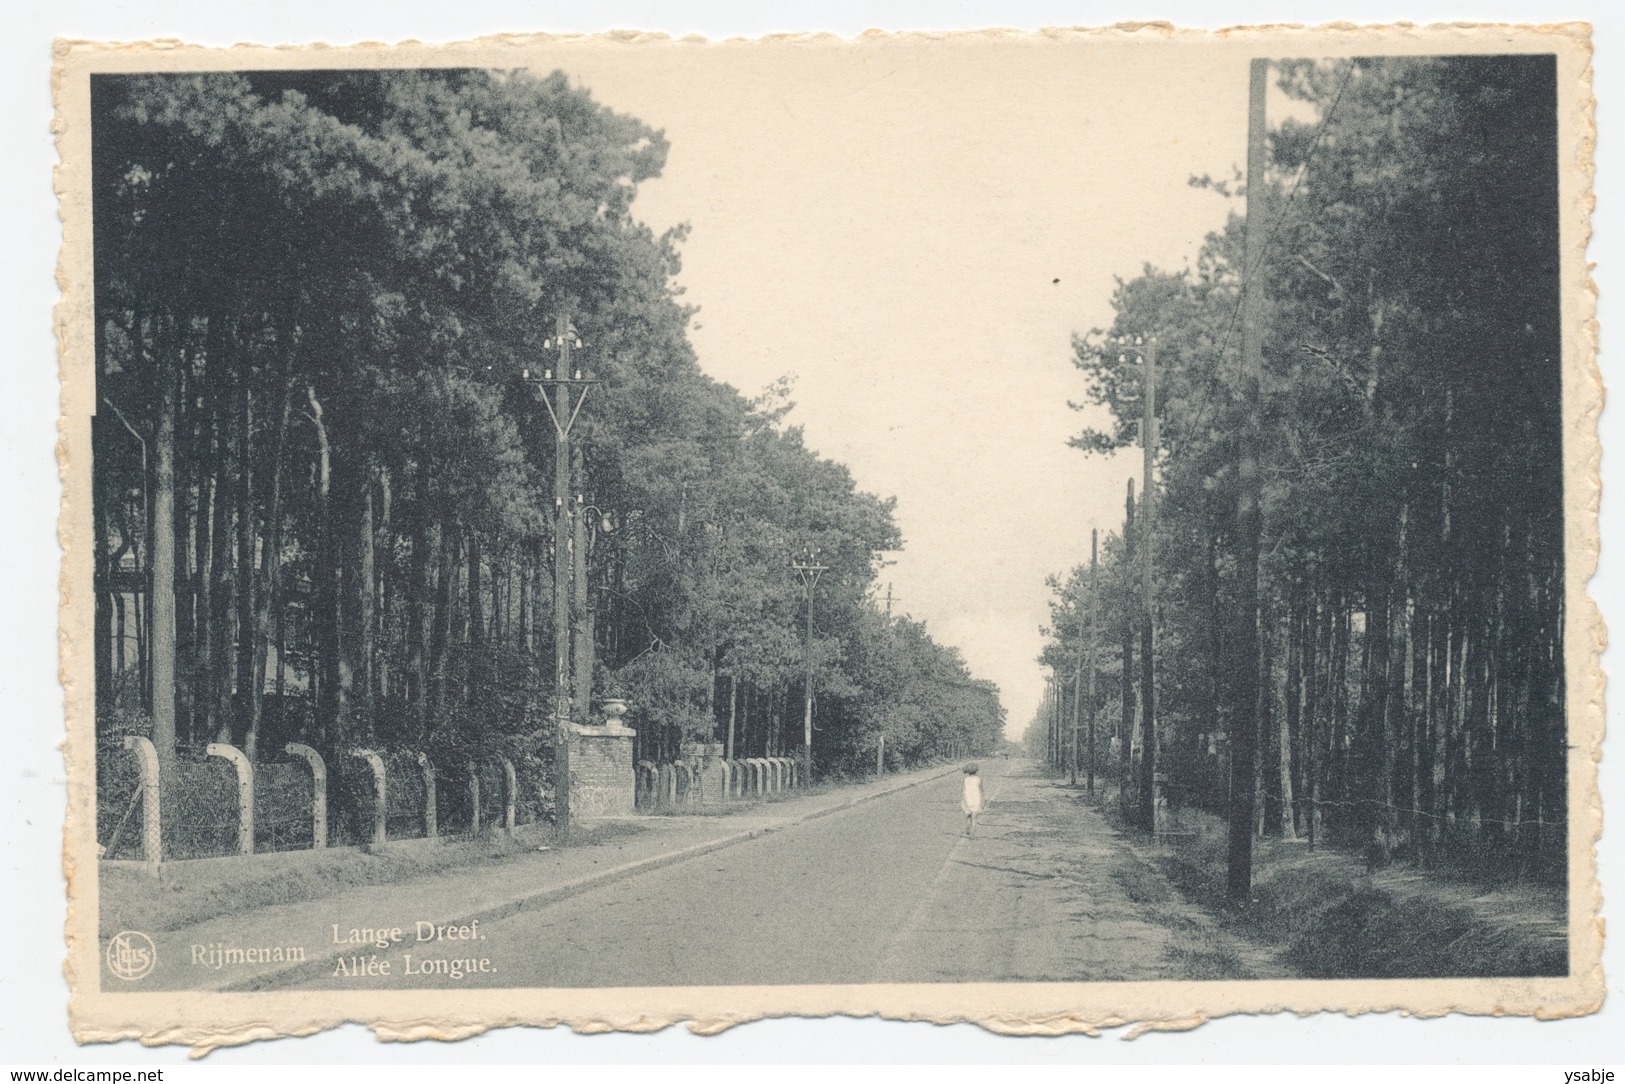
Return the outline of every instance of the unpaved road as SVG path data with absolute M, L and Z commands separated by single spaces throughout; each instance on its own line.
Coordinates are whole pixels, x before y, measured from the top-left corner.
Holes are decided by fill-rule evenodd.
M 299 977 L 302 988 L 528 987 L 1078 981 L 1275 977 L 1284 974 L 1266 951 L 1233 939 L 1182 900 L 1075 791 L 1042 776 L 1031 761 L 983 761 L 988 806 L 974 839 L 963 836 L 958 773 L 701 857 L 523 910 L 479 927 L 472 940 L 406 944 L 391 949 L 389 976 Z M 450 960 L 483 959 L 486 970 L 450 978 Z M 398 902 L 410 908 L 412 885 L 402 884 Z

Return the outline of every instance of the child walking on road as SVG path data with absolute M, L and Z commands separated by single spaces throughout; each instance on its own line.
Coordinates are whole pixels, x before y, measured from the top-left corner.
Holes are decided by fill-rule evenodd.
M 978 767 L 974 762 L 965 766 L 962 793 L 961 807 L 966 816 L 966 837 L 973 836 L 976 818 L 983 808 L 983 798 L 980 778 L 978 774 Z

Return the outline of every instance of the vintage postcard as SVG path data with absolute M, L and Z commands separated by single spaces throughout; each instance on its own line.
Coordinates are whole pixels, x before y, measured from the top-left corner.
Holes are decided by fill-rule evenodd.
M 1187 1027 L 1226 1013 L 1392 1010 L 1557 1017 L 1594 1013 L 1604 996 L 1597 878 L 1602 622 L 1584 587 L 1597 562 L 1599 378 L 1586 250 L 1591 202 L 1590 38 L 1584 25 L 1182 30 L 1137 27 L 711 42 L 635 34 L 304 48 L 59 42 L 56 71 L 61 216 L 61 636 L 69 779 L 67 949 L 75 1036 L 219 1046 L 361 1022 L 388 1037 L 459 1037 L 506 1025 L 715 1031 L 762 1016 L 847 1014 L 975 1023 L 1010 1034 Z

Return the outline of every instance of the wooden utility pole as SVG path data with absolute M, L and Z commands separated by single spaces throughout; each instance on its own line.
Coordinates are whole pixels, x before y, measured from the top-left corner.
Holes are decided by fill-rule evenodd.
M 1088 735 L 1087 754 L 1087 791 L 1090 798 L 1094 797 L 1096 757 L 1096 624 L 1098 616 L 1097 596 L 1098 528 L 1091 531 L 1091 553 L 1088 607 L 1087 671 L 1088 677 L 1086 702 Z
M 579 517 L 573 515 L 571 430 L 584 402 L 588 383 L 573 367 L 571 351 L 580 344 L 566 311 L 558 313 L 554 336 L 544 341 L 544 348 L 559 351 L 558 370 L 544 368 L 538 380 L 528 370 L 522 375 L 537 384 L 555 431 L 553 556 L 554 562 L 553 622 L 554 685 L 553 738 L 554 751 L 553 774 L 556 823 L 559 840 L 568 840 L 570 828 L 570 760 L 572 683 L 571 676 L 571 635 L 573 551 L 584 548 L 584 542 L 573 544 L 573 524 L 579 524 Z
M 1144 386 L 1142 397 L 1144 412 L 1141 430 L 1144 475 L 1141 495 L 1139 543 L 1142 562 L 1141 697 L 1142 731 L 1142 753 L 1139 803 L 1141 820 L 1147 831 L 1155 832 L 1157 733 L 1155 719 L 1154 666 L 1154 605 L 1153 572 L 1155 508 L 1154 466 L 1158 441 L 1156 409 L 1156 339 L 1149 339 L 1143 358 Z
M 816 547 L 804 551 L 800 558 L 792 562 L 792 567 L 804 583 L 806 599 L 804 693 L 804 734 L 803 751 L 806 779 L 811 780 L 813 776 L 812 742 L 814 697 L 813 672 L 813 617 L 816 585 L 822 573 L 829 567 L 818 563 L 817 558 L 819 551 Z
M 570 827 L 570 701 L 571 697 L 570 664 L 570 506 L 571 455 L 568 429 L 559 419 L 571 417 L 570 358 L 571 338 L 567 313 L 561 312 L 557 316 L 556 331 L 559 355 L 559 371 L 554 386 L 558 401 L 554 419 L 556 432 L 554 486 L 555 507 L 553 624 L 555 675 L 555 734 L 554 781 L 556 816 L 560 840 L 568 838 Z
M 1238 467 L 1237 550 L 1238 611 L 1236 697 L 1229 791 L 1227 895 L 1233 903 L 1249 901 L 1251 888 L 1252 826 L 1260 707 L 1258 611 L 1258 574 L 1261 526 L 1258 450 L 1260 439 L 1260 384 L 1262 372 L 1262 274 L 1268 224 L 1266 200 L 1266 104 L 1268 60 L 1251 61 L 1248 128 L 1246 228 L 1241 310 L 1244 419 Z
M 1082 622 L 1083 617 L 1080 606 L 1079 654 L 1074 670 L 1072 682 L 1073 693 L 1070 716 L 1069 786 L 1076 786 L 1079 755 L 1079 739 L 1083 667 L 1083 646 L 1084 630 Z

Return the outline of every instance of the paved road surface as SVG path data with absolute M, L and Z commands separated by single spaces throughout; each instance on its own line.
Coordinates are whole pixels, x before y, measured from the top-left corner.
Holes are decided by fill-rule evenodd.
M 1241 977 L 1280 973 L 1260 950 L 1228 940 L 1203 914 L 1183 902 L 1077 794 L 1042 775 L 1031 761 L 983 761 L 987 807 L 974 838 L 964 837 L 958 773 L 736 846 L 480 925 L 477 941 L 403 946 L 420 970 L 430 958 L 485 957 L 491 971 L 455 979 L 433 974 L 402 977 L 400 952 L 391 977 L 301 981 L 300 986 L 399 988 L 403 986 L 586 987 L 988 981 L 1085 981 Z M 401 903 L 409 906 L 411 886 L 402 885 Z

